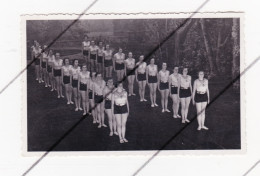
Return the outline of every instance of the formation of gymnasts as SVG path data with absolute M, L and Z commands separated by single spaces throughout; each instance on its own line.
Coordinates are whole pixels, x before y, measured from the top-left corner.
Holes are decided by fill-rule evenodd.
M 129 109 L 128 96 L 137 96 L 134 92 L 134 85 L 135 79 L 138 83 L 140 102 L 148 102 L 145 98 L 145 90 L 146 84 L 149 86 L 151 107 L 157 107 L 156 98 L 158 89 L 161 95 L 161 100 L 162 112 L 171 112 L 168 108 L 168 97 L 170 96 L 173 102 L 172 111 L 173 109 L 173 118 L 182 118 L 182 123 L 190 123 L 187 117 L 191 99 L 197 110 L 198 130 L 204 129 L 209 130 L 204 124 L 205 120 L 205 109 L 209 101 L 209 97 L 208 80 L 204 78 L 204 71 L 199 71 L 198 78 L 194 82 L 193 91 L 191 84 L 191 76 L 188 75 L 188 68 L 183 68 L 182 74 L 179 74 L 179 68 L 175 66 L 171 75 L 167 68 L 167 64 L 163 63 L 160 71 L 155 63 L 155 59 L 151 57 L 149 65 L 144 61 L 144 55 L 140 56 L 138 62 L 133 58 L 132 52 L 128 52 L 127 59 L 121 47 L 113 56 L 113 51 L 108 44 L 103 47 L 102 41 L 96 46 L 94 41 L 89 41 L 86 36 L 82 44 L 82 52 L 85 63 L 80 68 L 78 59 L 74 59 L 71 66 L 70 61 L 67 57 L 62 60 L 59 53 L 55 53 L 51 50 L 46 50 L 47 46 L 43 46 L 43 51 L 36 40 L 32 48 L 32 59 L 34 59 L 36 79 L 39 83 L 45 82 L 45 87 L 51 87 L 51 91 L 57 90 L 58 98 L 64 98 L 62 88 L 64 86 L 67 104 L 75 104 L 75 111 L 83 110 L 83 116 L 88 113 L 92 115 L 94 124 L 98 123 L 98 128 L 107 127 L 104 122 L 104 113 L 107 113 L 110 131 L 109 136 L 118 135 L 120 143 L 129 142 L 125 137 L 126 123 L 129 113 Z M 124 79 L 125 75 L 127 77 L 128 87 L 128 94 L 120 81 Z M 119 83 L 115 89 L 112 77 L 113 69 L 116 74 L 117 80 Z M 181 115 L 178 114 L 179 108 L 179 104 L 181 104 Z M 107 82 L 104 81 L 103 77 L 106 77 Z M 71 99 L 73 94 L 74 102 Z

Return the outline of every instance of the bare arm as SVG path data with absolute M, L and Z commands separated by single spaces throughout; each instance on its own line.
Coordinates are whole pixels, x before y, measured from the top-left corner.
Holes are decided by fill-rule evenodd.
M 193 88 L 192 99 L 194 105 L 195 103 L 195 92 L 197 88 L 196 89 L 197 83 L 196 85 L 197 79 L 196 81 L 195 79 Z
M 207 91 L 208 101 L 208 105 L 210 102 L 210 95 L 208 85 L 208 79 L 207 81 Z

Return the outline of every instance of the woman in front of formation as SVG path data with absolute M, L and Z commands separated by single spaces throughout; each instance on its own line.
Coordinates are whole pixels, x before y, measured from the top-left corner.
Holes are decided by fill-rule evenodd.
M 113 67 L 112 54 L 113 51 L 111 50 L 109 45 L 107 44 L 105 47 L 105 49 L 103 53 L 103 57 L 104 61 L 103 60 L 105 72 L 105 77 L 112 77 L 112 71 Z
M 74 100 L 76 108 L 75 111 L 82 110 L 81 105 L 81 99 L 80 92 L 78 90 L 79 75 L 81 70 L 78 64 L 78 59 L 74 59 L 73 63 L 73 67 L 71 69 L 71 79 L 73 92 Z
M 38 43 L 36 42 L 35 41 L 35 45 L 36 46 L 32 47 L 32 59 L 34 62 L 35 68 L 36 82 L 37 80 L 40 84 L 42 82 L 41 77 L 40 64 L 41 50 Z
M 71 72 L 72 66 L 70 65 L 69 58 L 64 58 L 64 66 L 63 64 L 61 71 L 62 69 L 62 84 L 64 85 L 65 89 L 65 93 L 67 100 L 67 104 L 74 104 L 71 99 L 72 97 L 71 76 Z
M 99 123 L 98 128 L 105 127 L 107 127 L 104 122 L 104 110 L 103 91 L 106 85 L 105 81 L 103 80 L 102 75 L 101 73 L 97 73 L 96 79 L 94 83 L 94 98 L 96 109 L 96 115 L 98 119 Z
M 208 130 L 208 128 L 204 125 L 205 121 L 205 113 L 206 107 L 209 102 L 209 93 L 208 84 L 208 80 L 204 78 L 204 73 L 203 71 L 199 71 L 198 75 L 198 79 L 195 80 L 194 83 L 192 96 L 193 104 L 196 104 L 197 114 L 198 127 L 197 130 L 202 130 L 200 129 Z
M 87 67 L 85 63 L 82 67 L 82 71 L 79 74 L 78 88 L 81 95 L 83 110 L 83 115 L 87 115 L 86 114 L 88 111 L 89 106 L 88 105 L 89 101 L 88 100 L 88 92 L 90 76 L 90 72 L 87 71 Z
M 116 127 L 116 122 L 115 117 L 116 116 L 112 115 L 112 103 L 111 103 L 113 91 L 114 91 L 113 79 L 111 78 L 109 78 L 107 82 L 107 86 L 104 88 L 103 92 L 103 96 L 105 100 L 105 111 L 108 117 L 109 126 L 110 132 L 109 136 L 113 136 L 113 134 L 118 135 Z
M 87 65 L 87 70 L 90 70 L 90 62 L 89 53 L 90 41 L 89 41 L 87 36 L 85 35 L 84 37 L 84 41 L 82 43 L 82 50 L 83 58 L 85 61 Z
M 188 68 L 184 67 L 183 69 L 183 73 L 180 77 L 180 83 L 178 89 L 178 94 L 181 101 L 181 109 L 182 123 L 189 122 L 187 123 L 191 122 L 187 119 L 189 107 L 190 102 L 192 93 L 191 81 L 191 77 L 192 76 L 188 75 Z
M 150 61 L 150 64 L 147 66 L 146 75 L 147 84 L 149 85 L 150 93 L 151 107 L 155 107 L 155 106 L 157 107 L 158 106 L 156 102 L 156 93 L 158 78 L 158 68 L 156 64 L 155 66 L 155 60 L 153 57 Z
M 146 78 L 146 69 L 147 65 L 146 62 L 142 61 L 144 60 L 144 56 L 142 54 L 139 58 L 139 62 L 137 62 L 136 77 L 137 83 L 138 81 L 139 88 L 139 92 L 140 100 L 141 102 L 146 101 L 148 101 L 145 98 L 145 94 Z
M 93 124 L 98 123 L 98 121 L 96 115 L 96 109 L 94 99 L 94 92 L 93 94 L 94 87 L 94 83 L 96 79 L 96 72 L 92 72 L 91 75 L 91 77 L 89 81 L 89 92 L 88 94 L 90 106 L 90 111 L 92 115 L 93 119 Z
M 89 48 L 89 52 L 90 64 L 90 72 L 96 71 L 95 70 L 95 69 L 97 61 L 97 48 L 98 50 L 97 46 L 96 46 L 94 41 L 91 41 L 91 44 Z
M 113 63 L 114 71 L 116 72 L 117 76 L 117 81 L 122 81 L 122 80 L 124 76 L 125 69 L 124 68 L 125 54 L 123 52 L 122 48 L 119 48 L 119 50 L 114 56 Z
M 103 57 L 104 53 L 103 53 L 104 51 L 103 42 L 100 41 L 98 46 L 97 49 L 97 65 L 96 69 L 97 67 L 97 72 L 102 73 L 102 75 L 104 75 L 103 72 L 103 64 L 104 66 L 103 61 Z
M 125 138 L 126 126 L 127 119 L 130 111 L 129 110 L 129 106 L 127 93 L 123 88 L 123 87 L 122 83 L 119 83 L 118 86 L 114 92 L 112 96 L 112 114 L 115 116 L 117 124 L 117 130 L 119 137 L 120 143 L 128 142 L 129 141 Z
M 48 78 L 51 85 L 51 89 L 52 87 L 51 91 L 57 90 L 56 89 L 55 82 L 53 74 L 53 64 L 55 57 L 52 50 L 49 50 L 48 54 L 47 58 L 48 56 L 47 62 L 47 66 Z
M 43 47 L 44 51 L 42 52 L 41 65 L 42 72 L 44 81 L 45 81 L 45 87 L 49 87 L 48 86 L 50 87 L 48 74 L 47 69 L 48 54 L 47 47 L 45 44 Z
M 178 72 L 179 69 L 176 65 L 173 70 L 173 72 L 170 76 L 169 78 L 170 90 L 170 95 L 172 99 L 173 103 L 172 107 L 173 109 L 173 118 L 181 118 L 181 115 L 180 117 L 178 113 L 179 107 L 179 105 L 180 101 L 179 103 L 178 89 L 180 82 L 181 75 Z
M 125 74 L 127 77 L 128 82 L 129 96 L 134 95 L 134 96 L 137 94 L 134 94 L 133 89 L 135 77 L 135 69 L 134 71 L 135 65 L 135 59 L 133 57 L 132 52 L 129 52 L 128 57 L 125 61 Z
M 158 88 L 161 94 L 161 100 L 162 108 L 162 112 L 170 112 L 170 110 L 168 108 L 168 104 L 169 88 L 169 73 L 171 73 L 167 70 L 167 64 L 165 63 L 162 64 L 162 68 L 159 72 L 158 77 Z
M 60 57 L 60 53 L 56 53 L 55 60 L 54 58 L 53 65 L 53 74 L 56 82 L 58 97 L 59 99 L 60 97 L 64 98 L 63 94 L 62 93 L 62 78 L 61 69 L 63 65 L 63 61 Z

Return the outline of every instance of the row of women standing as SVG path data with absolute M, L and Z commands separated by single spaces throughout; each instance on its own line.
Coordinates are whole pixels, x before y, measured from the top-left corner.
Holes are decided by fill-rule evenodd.
M 74 60 L 71 66 L 68 58 L 61 59 L 59 53 L 53 54 L 52 50 L 42 52 L 37 43 L 32 50 L 36 73 L 36 80 L 40 83 L 45 83 L 45 87 L 51 87 L 51 91 L 56 90 L 58 95 L 57 98 L 64 98 L 62 90 L 62 86 L 64 86 L 67 100 L 67 104 L 75 104 L 75 111 L 83 110 L 83 115 L 92 115 L 93 119 L 93 124 L 98 124 L 98 128 L 107 127 L 104 121 L 104 113 L 107 113 L 110 131 L 109 136 L 118 135 L 120 143 L 124 143 L 129 141 L 125 137 L 126 123 L 129 113 L 128 95 L 124 89 L 122 84 L 118 84 L 116 89 L 114 86 L 113 79 L 109 77 L 107 84 L 103 79 L 101 73 L 87 71 L 87 65 L 83 64 L 80 68 L 78 59 Z M 72 96 L 73 94 L 74 102 L 72 100 Z M 45 45 L 43 49 L 47 49 Z
M 126 76 L 128 81 L 129 96 L 135 96 L 134 89 L 134 85 L 135 79 L 138 83 L 140 100 L 142 102 L 146 102 L 145 95 L 145 88 L 147 83 L 150 90 L 150 95 L 151 107 L 157 107 L 156 97 L 157 88 L 161 95 L 161 100 L 162 112 L 171 112 L 168 108 L 168 100 L 169 94 L 173 102 L 173 118 L 182 118 L 182 123 L 191 122 L 187 119 L 188 115 L 189 105 L 192 98 L 194 106 L 196 104 L 198 120 L 199 125 L 198 130 L 205 129 L 205 130 L 209 129 L 204 125 L 205 117 L 205 112 L 206 106 L 209 102 L 209 97 L 208 80 L 204 78 L 204 72 L 200 71 L 198 74 L 198 78 L 194 82 L 193 90 L 192 92 L 191 80 L 191 76 L 188 75 L 188 68 L 183 68 L 183 73 L 179 75 L 179 68 L 175 66 L 171 75 L 167 68 L 167 63 L 162 63 L 162 68 L 159 72 L 154 58 L 150 59 L 150 64 L 148 65 L 144 60 L 144 56 L 141 55 L 137 64 L 133 56 L 132 52 L 129 52 L 127 58 L 123 52 L 122 48 L 119 48 L 118 52 L 112 55 L 113 51 L 111 50 L 109 45 L 106 45 L 104 49 L 102 41 L 96 46 L 94 41 L 88 41 L 87 36 L 82 43 L 82 50 L 83 56 L 89 65 L 89 70 L 95 70 L 95 63 L 98 71 L 105 71 L 104 75 L 111 78 L 113 69 L 116 73 L 117 81 L 122 81 Z M 181 104 L 181 116 L 178 114 L 180 102 Z

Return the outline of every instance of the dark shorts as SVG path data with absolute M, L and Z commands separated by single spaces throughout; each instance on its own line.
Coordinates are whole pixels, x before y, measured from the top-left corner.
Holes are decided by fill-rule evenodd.
M 90 59 L 95 60 L 96 60 L 96 54 L 90 54 Z
M 93 96 L 93 91 L 91 90 L 89 90 L 89 95 L 88 93 L 89 99 L 94 99 L 92 98 Z
M 128 113 L 127 105 L 126 104 L 122 106 L 117 106 L 119 105 L 114 104 L 114 114 L 123 114 Z
M 48 73 L 52 72 L 52 67 L 49 65 L 47 65 L 47 71 Z
M 149 76 L 148 74 L 148 83 L 157 83 L 158 82 L 157 77 L 158 76 Z
M 34 61 L 35 65 L 40 65 L 40 59 L 36 57 L 34 57 Z
M 127 76 L 130 76 L 135 75 L 135 70 L 132 70 L 127 68 L 126 72 L 127 70 Z
M 103 61 L 103 56 L 98 56 L 97 59 L 97 63 L 102 63 Z
M 65 84 L 69 84 L 70 82 L 70 76 L 65 76 L 67 75 L 63 76 L 63 83 Z
M 195 97 L 195 101 L 196 103 L 207 102 L 208 100 L 208 98 L 207 93 L 201 94 L 200 94 L 196 92 Z
M 160 88 L 160 90 L 164 90 L 169 89 L 169 82 L 165 82 L 164 84 L 164 82 L 160 82 L 160 86 L 159 84 Z
M 178 94 L 178 87 L 174 86 L 171 86 L 171 94 Z
M 46 68 L 47 62 L 42 62 L 41 66 L 42 68 Z
M 185 89 L 181 87 L 180 90 L 179 94 L 180 98 L 186 98 L 191 96 L 191 92 L 190 88 L 186 89 Z
M 99 95 L 95 94 L 94 99 L 96 104 L 98 104 L 102 102 L 103 100 L 103 95 Z
M 104 60 L 104 65 L 105 67 L 109 67 L 113 65 L 113 64 L 112 60 Z
M 144 72 L 143 74 L 139 73 L 138 72 L 137 77 L 138 81 L 145 81 L 146 79 L 146 74 Z
M 61 75 L 61 69 L 54 69 L 54 77 L 62 76 Z
M 78 88 L 78 80 L 72 80 L 72 87 L 74 88 Z
M 124 70 L 124 63 L 118 64 L 120 63 L 115 63 L 115 70 Z
M 111 100 L 106 99 L 105 102 L 105 109 L 111 109 L 112 105 Z
M 79 90 L 82 91 L 86 91 L 87 89 L 87 84 L 80 83 L 80 86 Z
M 89 52 L 88 50 L 83 50 L 83 54 L 84 56 L 88 56 Z

